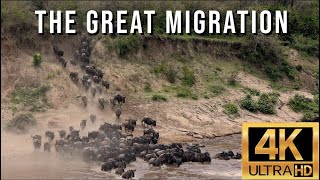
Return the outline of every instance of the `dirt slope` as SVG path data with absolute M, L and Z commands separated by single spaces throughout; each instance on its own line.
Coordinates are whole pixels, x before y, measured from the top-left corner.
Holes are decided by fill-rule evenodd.
M 193 61 L 196 72 L 201 74 L 206 64 L 221 63 L 225 58 L 229 59 L 233 57 L 226 57 L 226 52 L 220 49 L 224 44 L 212 49 L 203 50 L 209 44 L 204 42 L 197 42 L 191 46 L 167 40 L 159 41 L 146 40 L 150 50 L 155 51 L 155 54 L 144 53 L 139 50 L 134 56 L 134 61 L 120 59 L 116 53 L 108 52 L 103 40 L 99 40 L 95 44 L 91 58 L 93 63 L 104 69 L 105 77 L 111 84 L 111 90 L 102 94 L 107 100 L 117 91 L 127 96 L 127 102 L 123 107 L 123 113 L 121 121 L 128 117 L 134 117 L 140 119 L 144 116 L 154 117 L 158 123 L 157 127 L 161 135 L 161 142 L 182 141 L 192 141 L 192 136 L 197 138 L 221 136 L 241 132 L 241 123 L 247 121 L 270 121 L 274 122 L 287 121 L 298 121 L 302 115 L 294 112 L 286 105 L 289 99 L 297 93 L 312 97 L 312 95 L 304 91 L 291 91 L 280 94 L 280 102 L 285 104 L 281 109 L 277 109 L 277 115 L 266 115 L 259 113 L 253 113 L 240 109 L 239 117 L 231 118 L 223 112 L 223 105 L 228 102 L 239 102 L 245 95 L 241 90 L 233 88 L 226 89 L 222 95 L 210 99 L 188 100 L 170 96 L 168 102 L 154 102 L 142 91 L 146 82 L 150 82 L 155 90 L 160 90 L 163 86 L 170 85 L 166 80 L 151 73 L 154 63 L 143 59 L 149 58 L 161 61 L 172 53 L 185 54 L 197 57 L 200 53 L 205 53 L 205 57 L 208 61 Z M 71 125 L 78 127 L 81 120 L 88 118 L 90 114 L 97 114 L 99 121 L 115 122 L 115 116 L 113 110 L 109 107 L 103 111 L 98 108 L 97 97 L 93 98 L 89 93 L 84 91 L 82 86 L 72 83 L 69 78 L 69 72 L 74 71 L 80 72 L 81 77 L 83 73 L 79 66 L 73 67 L 70 63 L 66 69 L 62 68 L 51 51 L 53 43 L 59 44 L 65 52 L 65 58 L 69 60 L 73 58 L 72 52 L 76 49 L 79 42 L 78 37 L 65 37 L 58 39 L 51 39 L 47 42 L 42 44 L 41 53 L 44 61 L 39 69 L 32 66 L 32 50 L 17 47 L 14 41 L 8 39 L 1 43 L 2 50 L 1 55 L 1 95 L 1 122 L 2 126 L 13 116 L 10 107 L 10 101 L 12 90 L 18 87 L 36 87 L 42 84 L 47 84 L 52 88 L 46 93 L 52 108 L 45 112 L 34 113 L 40 124 L 34 132 L 50 129 L 57 130 Z M 273 92 L 268 82 L 246 73 L 239 71 L 237 79 L 241 86 L 253 88 L 262 92 Z M 84 108 L 75 96 L 86 94 L 90 97 L 88 108 Z M 195 88 L 201 89 L 206 82 L 199 81 Z M 99 125 L 91 125 L 83 134 Z M 156 50 L 160 43 L 164 43 L 163 49 Z M 143 127 L 139 126 L 136 134 L 141 133 Z M 198 47 L 193 51 L 187 51 L 191 47 Z M 48 77 L 54 73 L 53 79 Z M 56 123 L 56 127 L 51 126 Z

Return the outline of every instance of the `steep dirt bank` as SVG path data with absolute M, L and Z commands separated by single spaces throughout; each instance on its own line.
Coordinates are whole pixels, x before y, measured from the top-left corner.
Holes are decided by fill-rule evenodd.
M 225 114 L 223 106 L 228 102 L 239 102 L 246 94 L 240 89 L 227 87 L 221 95 L 207 99 L 201 97 L 197 100 L 180 99 L 162 89 L 167 86 L 173 86 L 162 77 L 152 73 L 153 68 L 160 62 L 170 62 L 179 70 L 185 64 L 174 60 L 178 57 L 190 58 L 188 65 L 194 68 L 197 82 L 192 89 L 195 93 L 201 94 L 206 87 L 206 82 L 200 77 L 218 66 L 222 69 L 222 78 L 226 79 L 234 70 L 238 71 L 237 80 L 242 87 L 253 88 L 262 92 L 273 92 L 267 81 L 253 76 L 236 68 L 239 62 L 232 52 L 238 48 L 238 43 L 215 42 L 196 40 L 189 41 L 147 37 L 139 49 L 127 58 L 119 58 L 116 52 L 110 52 L 105 44 L 113 41 L 109 39 L 100 39 L 95 44 L 91 58 L 93 63 L 104 69 L 106 79 L 111 82 L 111 90 L 102 95 L 107 99 L 119 91 L 127 96 L 127 102 L 123 107 L 122 121 L 127 117 L 133 116 L 140 119 L 144 116 L 154 117 L 158 123 L 157 127 L 161 135 L 161 142 L 186 141 L 194 140 L 193 137 L 200 138 L 221 136 L 241 132 L 241 123 L 247 121 L 298 121 L 303 115 L 293 112 L 286 104 L 294 94 L 304 94 L 312 97 L 312 95 L 304 91 L 290 91 L 280 94 L 280 102 L 275 115 L 266 115 L 259 113 L 251 113 L 245 110 L 239 109 L 239 116 L 232 118 Z M 56 38 L 51 38 L 41 44 L 40 50 L 44 61 L 39 69 L 32 66 L 32 55 L 35 49 L 22 48 L 17 46 L 15 40 L 7 39 L 1 43 L 2 50 L 1 57 L 1 81 L 1 93 L 2 125 L 12 117 L 12 112 L 10 99 L 13 88 L 22 87 L 37 87 L 43 84 L 47 84 L 51 87 L 47 93 L 48 101 L 52 108 L 45 112 L 34 113 L 40 124 L 36 130 L 41 131 L 48 129 L 57 130 L 71 125 L 78 127 L 81 119 L 88 118 L 91 113 L 97 114 L 100 121 L 115 122 L 114 112 L 109 108 L 103 111 L 98 108 L 97 98 L 92 98 L 90 94 L 84 91 L 82 86 L 71 82 L 68 76 L 71 71 L 77 71 L 83 73 L 79 66 L 73 67 L 70 63 L 66 69 L 62 68 L 53 55 L 52 44 L 59 44 L 64 51 L 67 60 L 72 59 L 74 50 L 78 48 L 79 38 L 73 36 Z M 143 89 L 146 83 L 150 83 L 154 92 L 164 93 L 168 97 L 168 102 L 156 102 L 151 100 L 152 93 L 145 93 Z M 88 109 L 84 109 L 76 97 L 83 94 L 90 96 Z M 139 124 L 136 134 L 141 134 L 143 128 Z M 51 127 L 49 122 L 55 122 L 58 127 Z M 231 69 L 228 64 L 232 64 Z

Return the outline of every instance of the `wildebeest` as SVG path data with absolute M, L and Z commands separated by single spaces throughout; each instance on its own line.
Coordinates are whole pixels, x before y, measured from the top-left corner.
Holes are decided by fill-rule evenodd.
M 86 127 L 86 121 L 88 120 L 85 119 L 80 122 L 80 126 L 82 130 Z
M 99 84 L 101 80 L 98 76 L 94 75 L 93 78 L 92 78 L 94 83 Z M 103 85 L 103 84 L 102 83 L 102 85 Z
M 79 131 L 80 130 L 72 130 L 69 137 L 70 139 L 75 141 L 80 140 Z
M 91 87 L 91 92 L 93 97 L 95 97 L 96 91 L 97 91 L 95 87 Z
M 77 98 L 81 97 L 81 101 L 83 105 L 84 103 L 85 108 L 87 106 L 88 100 L 87 96 L 83 95 L 85 96 L 77 96 Z
M 45 134 L 45 135 L 48 139 L 50 142 L 54 139 L 54 132 L 50 131 L 46 131 Z
M 45 142 L 47 143 L 44 143 L 44 151 L 46 152 L 50 152 L 51 148 L 51 144 L 49 142 Z
M 79 60 L 80 54 L 78 50 L 76 50 L 74 54 L 74 56 L 75 60 Z
M 127 170 L 124 174 L 123 172 L 122 178 L 126 179 L 130 179 L 134 177 L 135 177 L 135 171 L 137 170 Z
M 149 125 L 156 126 L 156 120 L 152 120 L 154 119 L 148 117 L 144 117 L 142 120 L 142 124 L 145 125 L 143 124 L 147 124 L 147 127 Z
M 96 115 L 95 114 L 91 114 L 90 116 L 90 120 L 93 124 L 96 120 Z
M 78 72 L 70 72 L 70 77 L 73 81 L 78 82 Z
M 106 99 L 105 101 L 104 97 L 100 96 L 102 97 L 99 97 L 98 101 L 101 108 L 102 109 L 104 109 L 106 103 Z
M 64 55 L 64 51 L 60 50 L 57 46 L 53 45 L 53 49 L 54 53 L 57 57 L 62 57 Z
M 102 86 L 103 86 L 108 90 L 110 87 L 110 83 L 108 81 L 104 80 L 101 81 Z
M 76 60 L 72 59 L 70 60 L 70 64 L 72 64 L 74 66 L 78 65 L 77 64 Z
M 118 108 L 115 113 L 116 113 L 117 120 L 118 118 L 119 120 L 121 113 L 122 115 L 122 111 L 121 108 Z
M 133 125 L 128 121 L 122 124 L 122 125 L 125 129 L 127 131 L 132 131 L 130 132 L 134 131 L 135 126 Z
M 101 170 L 104 171 L 111 171 L 114 167 L 114 163 L 112 162 L 106 161 L 108 162 L 103 163 L 101 166 Z
M 112 98 L 110 98 L 110 104 L 114 107 L 116 104 L 116 100 Z
M 102 93 L 102 89 L 100 85 L 98 84 L 97 83 L 96 88 L 97 91 L 100 95 Z
M 117 94 L 115 97 L 114 95 L 114 99 L 120 104 L 125 103 L 125 101 L 126 97 L 124 96 L 119 95 L 121 94 Z
M 58 131 L 60 138 L 60 139 L 64 139 L 66 136 L 66 131 L 65 130 L 62 130 Z
M 73 126 L 69 126 L 69 131 L 70 135 L 71 133 L 74 129 L 74 127 Z
M 33 144 L 34 148 L 35 151 L 40 149 L 41 145 L 41 136 L 39 135 L 34 135 L 36 136 L 31 136 L 33 140 Z
M 115 170 L 115 174 L 122 175 L 124 172 L 124 168 L 118 168 Z

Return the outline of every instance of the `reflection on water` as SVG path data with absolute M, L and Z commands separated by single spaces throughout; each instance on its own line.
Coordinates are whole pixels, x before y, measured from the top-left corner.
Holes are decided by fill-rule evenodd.
M 115 174 L 114 171 L 108 172 L 104 172 L 100 170 L 100 166 L 96 163 L 86 163 L 80 160 L 62 158 L 54 152 L 50 153 L 43 153 L 45 152 L 36 153 L 28 151 L 30 152 L 28 153 L 11 156 L 6 156 L 5 154 L 1 154 L 1 179 L 121 179 L 121 177 Z M 237 179 L 241 178 L 241 160 L 227 160 L 229 161 L 211 159 L 213 161 L 209 164 L 193 163 L 194 162 L 183 163 L 180 167 L 170 166 L 154 167 L 147 165 L 149 164 L 138 157 L 136 161 L 128 165 L 127 169 L 136 169 L 136 174 L 134 179 L 222 179 Z M 228 149 L 239 152 L 241 152 L 241 135 L 231 135 L 233 136 L 221 137 L 210 140 L 206 140 L 202 142 L 206 147 L 202 148 L 203 152 L 208 151 L 212 156 L 217 153 Z

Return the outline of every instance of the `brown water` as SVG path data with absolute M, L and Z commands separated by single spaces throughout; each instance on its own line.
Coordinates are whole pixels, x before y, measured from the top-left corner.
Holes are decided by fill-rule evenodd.
M 33 147 L 29 139 L 25 139 L 24 136 L 19 136 L 8 134 L 2 134 L 1 159 L 1 179 L 121 179 L 121 177 L 115 174 L 114 170 L 110 172 L 104 172 L 100 170 L 100 166 L 96 163 L 86 163 L 78 159 L 64 159 L 54 152 L 49 153 L 41 152 L 33 152 Z M 241 178 L 241 160 L 228 160 L 228 161 L 212 159 L 211 164 L 205 164 L 190 162 L 184 163 L 179 167 L 171 166 L 153 167 L 148 165 L 148 163 L 137 157 L 137 160 L 129 165 L 126 169 L 136 169 L 135 179 L 222 179 L 237 179 Z M 229 149 L 234 151 L 241 152 L 241 135 L 231 135 L 233 136 L 221 137 L 210 140 L 206 140 L 202 142 L 206 147 L 202 148 L 202 151 L 208 151 L 212 156 L 220 151 Z

